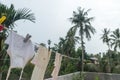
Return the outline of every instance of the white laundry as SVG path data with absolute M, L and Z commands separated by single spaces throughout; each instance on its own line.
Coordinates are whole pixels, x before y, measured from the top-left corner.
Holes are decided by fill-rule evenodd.
M 54 65 L 54 67 L 53 71 L 51 75 L 53 79 L 54 80 L 58 80 L 58 76 L 61 64 L 62 59 L 62 55 L 58 53 L 56 53 Z
M 10 57 L 10 69 L 13 68 L 22 68 L 23 69 L 28 62 L 34 55 L 35 51 L 34 53 L 34 50 L 31 40 L 28 40 L 26 43 L 22 40 L 24 40 L 24 37 L 21 36 L 16 33 L 17 32 L 11 31 L 5 42 L 5 43 L 9 45 L 7 52 Z
M 37 52 L 37 53 L 31 62 L 34 64 L 35 64 L 35 65 L 32 75 L 31 80 L 43 80 L 44 78 L 44 76 L 48 63 L 50 59 L 51 53 L 51 51 L 48 51 L 48 49 L 44 47 L 40 46 Z

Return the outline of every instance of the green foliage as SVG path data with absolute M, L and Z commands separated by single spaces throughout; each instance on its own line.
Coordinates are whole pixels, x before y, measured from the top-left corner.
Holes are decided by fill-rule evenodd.
M 78 71 L 78 66 L 77 66 L 79 61 L 75 60 L 73 60 L 63 57 L 61 64 L 61 68 L 59 74 L 59 75 L 63 75 L 71 73 Z M 50 78 L 51 76 L 52 70 L 53 72 L 54 64 L 55 54 L 54 52 L 51 56 L 51 58 L 48 65 L 45 75 L 45 78 Z
M 46 70 L 45 74 L 45 78 L 50 78 L 51 76 L 51 74 L 54 68 L 54 66 L 55 54 L 56 53 L 52 52 L 51 57 Z
M 113 69 L 113 73 L 117 73 L 120 74 L 120 65 L 116 65 Z
M 119 73 L 119 67 L 120 61 L 119 59 L 120 55 L 119 51 L 117 55 L 116 52 L 117 51 L 114 51 L 110 50 L 108 55 L 108 52 L 104 54 L 102 58 L 100 59 L 99 63 L 99 67 L 101 72 L 106 72 L 109 73 L 107 72 L 115 73 Z M 110 54 L 109 59 L 108 57 L 109 53 Z M 110 62 L 109 64 L 108 58 L 110 61 Z
M 112 34 L 111 35 L 112 40 L 111 38 L 112 41 L 111 46 L 115 48 L 114 49 L 116 52 L 118 47 L 120 50 L 120 29 L 118 27 L 116 30 L 115 28 L 115 32 L 114 30 Z
M 51 60 L 50 60 L 45 73 L 45 78 L 50 78 L 51 76 L 51 74 L 54 68 L 54 62 L 52 58 Z
M 82 73 L 75 75 L 74 73 L 73 76 L 72 80 L 84 80 L 85 76 L 85 73 L 84 73 L 80 72 Z
M 5 53 L 7 53 L 6 50 L 8 47 L 8 45 L 2 44 L 2 50 L 0 52 L 1 56 L 0 54 L 0 65 L 3 65 L 1 66 L 0 67 L 0 72 L 3 72 L 8 69 L 8 68 L 10 61 L 8 60 L 10 60 L 7 54 Z
M 96 75 L 94 80 L 100 80 L 98 76 L 99 75 Z
M 73 73 L 73 77 L 72 80 L 80 80 L 80 75 L 74 75 Z
M 19 79 L 19 77 L 21 69 L 12 69 L 11 72 L 9 79 L 11 80 L 15 80 Z M 7 75 L 8 70 L 7 72 L 7 70 L 3 72 L 2 75 L 2 80 L 5 80 Z
M 86 65 L 85 63 L 85 69 L 84 67 L 85 71 L 92 72 L 98 72 L 99 70 L 97 66 L 95 64 L 91 63 L 87 63 Z
M 26 80 L 30 80 L 33 69 L 34 65 L 30 63 L 28 63 L 24 69 L 23 76 L 22 77 Z M 11 73 L 9 79 L 12 80 L 18 80 L 21 72 L 21 69 L 16 68 L 18 69 L 15 68 L 11 70 Z M 6 77 L 8 70 L 5 70 L 2 74 L 2 80 L 5 80 L 6 78 Z M 7 67 L 7 69 L 8 69 L 8 68 Z
M 106 43 L 109 48 L 110 45 L 110 40 L 111 42 L 110 35 L 110 28 L 109 31 L 106 27 L 103 31 L 102 37 L 101 38 L 103 41 L 103 43 Z
M 27 79 L 25 80 L 30 80 L 34 67 L 34 65 L 29 62 L 24 69 L 23 78 Z
M 60 71 L 60 75 L 63 75 L 71 73 L 78 71 L 78 69 L 77 65 L 78 61 L 74 60 L 66 59 L 68 58 L 63 58 Z
M 33 21 L 31 22 L 35 22 L 35 18 L 33 13 L 31 13 L 31 10 L 25 8 L 16 10 L 15 9 L 13 4 L 10 5 L 10 7 L 8 7 L 5 5 L 0 3 L 0 17 L 1 17 L 3 13 L 4 13 L 7 18 L 3 24 L 4 25 L 9 28 L 10 26 L 11 28 L 14 27 L 15 21 L 23 19 Z

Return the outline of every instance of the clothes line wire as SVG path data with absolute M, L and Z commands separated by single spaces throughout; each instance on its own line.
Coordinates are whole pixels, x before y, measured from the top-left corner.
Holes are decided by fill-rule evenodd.
M 75 58 L 65 55 L 61 54 L 62 56 L 73 60 L 81 60 L 79 58 Z M 39 46 L 41 44 L 34 42 L 33 45 L 35 45 Z M 10 31 L 12 30 L 10 30 L 6 27 L 3 28 L 6 29 Z M 3 58 L 2 60 L 4 60 Z M 0 58 L 0 60 L 1 60 L 1 59 Z M 6 60 L 6 59 L 5 58 L 5 60 Z
M 79 58 L 75 58 L 64 55 L 61 56 L 74 60 L 81 60 Z
M 69 56 L 61 54 L 62 56 L 73 60 L 81 60 L 79 58 L 74 58 Z M 40 44 L 37 44 L 37 45 L 40 45 Z M 57 54 L 55 53 L 55 54 Z M 36 44 L 36 43 L 35 43 Z
M 73 60 L 81 60 L 79 58 L 75 58 L 65 55 L 61 54 L 62 56 Z M 0 59 L 1 60 L 11 60 L 9 59 Z M 35 42 L 35 44 L 36 44 L 36 43 Z M 38 43 L 37 42 L 37 44 L 38 44 Z M 56 54 L 56 53 L 55 52 L 55 54 Z M 60 53 L 59 52 L 59 54 L 60 54 Z
M 75 58 L 65 55 L 61 54 L 62 56 L 73 60 L 81 60 L 79 58 Z M 39 46 L 41 44 L 34 42 L 34 46 L 35 45 Z
M 11 60 L 9 59 L 0 59 L 1 60 Z
M 79 58 L 75 58 L 65 55 L 61 54 L 62 56 L 73 60 L 81 60 Z M 33 46 L 34 45 L 40 46 L 40 44 L 35 42 L 34 42 Z M 56 54 L 56 53 L 55 52 L 55 54 Z

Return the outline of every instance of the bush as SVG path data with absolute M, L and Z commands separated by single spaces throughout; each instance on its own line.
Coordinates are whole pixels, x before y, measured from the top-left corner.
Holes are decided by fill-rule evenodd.
M 24 69 L 24 71 L 22 77 L 23 78 L 25 78 L 22 80 L 26 79 L 24 80 L 30 80 L 33 69 L 34 65 L 30 63 L 28 63 Z M 11 73 L 9 77 L 9 80 L 18 80 L 20 76 L 21 72 L 21 69 L 15 68 L 11 70 Z M 5 70 L 2 74 L 2 80 L 6 80 L 5 79 L 7 75 L 8 70 Z
M 85 76 L 85 73 L 80 72 L 82 73 L 75 75 L 73 73 L 73 77 L 72 80 L 84 80 Z
M 113 68 L 113 73 L 120 73 L 120 65 L 118 65 Z
M 98 72 L 99 69 L 98 68 L 95 64 L 91 63 L 87 63 L 86 65 L 85 63 L 85 69 L 84 67 L 85 71 L 94 72 Z

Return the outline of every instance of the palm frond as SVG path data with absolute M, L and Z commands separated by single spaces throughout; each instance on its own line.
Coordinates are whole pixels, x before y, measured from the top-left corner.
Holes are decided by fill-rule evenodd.
M 29 20 L 33 22 L 35 22 L 35 18 L 33 13 L 29 13 L 31 12 L 31 10 L 25 8 L 17 10 L 15 15 L 14 18 L 15 21 L 21 19 Z
M 1 15 L 0 16 L 2 16 L 2 14 L 6 14 L 5 15 L 7 18 L 3 24 L 4 25 L 9 28 L 10 26 L 10 28 L 14 27 L 16 21 L 21 20 L 21 19 L 28 20 L 34 22 L 35 22 L 35 17 L 33 13 L 32 14 L 30 9 L 27 9 L 26 8 L 15 10 L 15 9 L 13 4 L 10 5 L 10 7 L 5 6 L 7 5 L 1 4 L 0 5 L 0 13 Z

